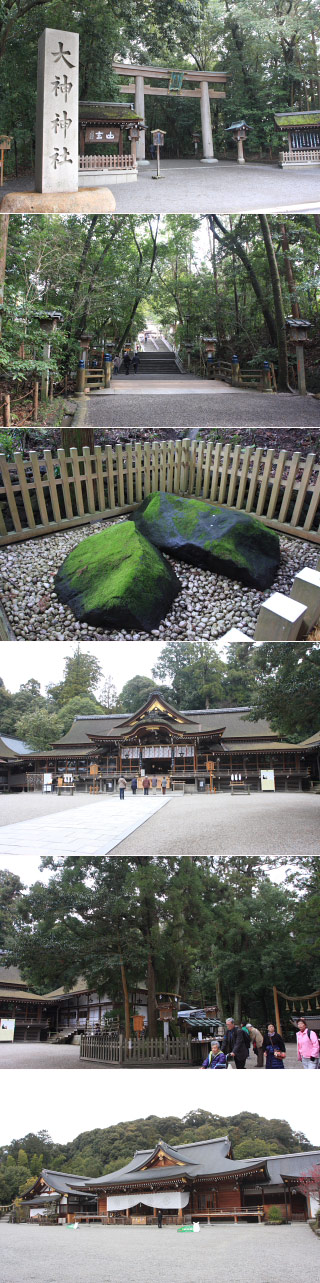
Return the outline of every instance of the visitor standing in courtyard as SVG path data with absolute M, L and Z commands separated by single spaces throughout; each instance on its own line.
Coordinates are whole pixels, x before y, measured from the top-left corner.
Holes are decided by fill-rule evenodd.
M 317 1068 L 319 1063 L 319 1057 L 320 1047 L 318 1037 L 315 1031 L 308 1028 L 305 1020 L 302 1018 L 298 1020 L 297 1049 L 298 1060 L 302 1063 L 303 1069 L 311 1070 Z
M 166 793 L 167 784 L 167 780 L 165 776 L 163 776 L 161 783 L 162 794 L 165 795 Z
M 226 1019 L 226 1032 L 222 1042 L 221 1049 L 231 1062 L 233 1060 L 237 1069 L 244 1069 L 248 1053 L 246 1042 L 242 1029 L 235 1024 L 233 1018 Z
M 149 778 L 150 777 L 144 777 L 143 780 L 143 785 L 144 795 L 147 796 L 149 792 L 149 790 L 151 786 L 151 782 Z
M 263 1036 L 261 1031 L 252 1025 L 251 1022 L 247 1022 L 247 1027 L 255 1055 L 257 1059 L 256 1068 L 264 1068 Z
M 156 792 L 158 782 L 157 777 L 153 776 L 152 775 L 152 780 L 151 782 L 153 791 Z
M 227 1058 L 223 1051 L 221 1050 L 218 1042 L 214 1040 L 211 1043 L 211 1049 L 202 1065 L 202 1069 L 227 1069 Z
M 124 361 L 125 373 L 127 377 L 129 375 L 131 360 L 129 352 L 124 353 Z
M 157 1217 L 158 1223 L 158 1228 L 162 1228 L 162 1219 L 163 1221 L 162 1211 L 160 1208 L 158 1211 L 158 1219 Z
M 132 795 L 135 796 L 137 791 L 138 783 L 137 778 L 135 777 L 133 777 L 131 781 L 131 787 Z
M 266 1034 L 263 1041 L 263 1050 L 266 1055 L 266 1069 L 284 1069 L 284 1060 L 286 1056 L 286 1051 L 285 1044 L 281 1036 L 277 1033 L 273 1024 L 269 1024 Z
M 120 800 L 124 800 L 124 794 L 126 787 L 126 782 L 125 778 L 120 776 L 118 780 L 118 781 Z

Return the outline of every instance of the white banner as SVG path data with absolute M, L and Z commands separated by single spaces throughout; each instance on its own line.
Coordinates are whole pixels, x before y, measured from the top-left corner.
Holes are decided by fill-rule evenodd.
M 160 1191 L 156 1193 L 150 1191 L 146 1193 L 117 1195 L 118 1196 L 107 1196 L 107 1212 L 119 1211 L 136 1206 L 140 1202 L 149 1207 L 168 1209 L 174 1209 L 183 1208 L 188 1204 L 190 1195 L 189 1192 L 171 1191 Z

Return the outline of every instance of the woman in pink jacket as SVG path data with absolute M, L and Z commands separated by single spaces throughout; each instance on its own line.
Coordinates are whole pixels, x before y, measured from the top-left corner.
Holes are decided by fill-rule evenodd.
M 318 1066 L 319 1054 L 320 1050 L 318 1037 L 315 1031 L 309 1029 L 304 1019 L 298 1019 L 297 1050 L 298 1058 L 302 1063 L 303 1069 L 316 1069 Z

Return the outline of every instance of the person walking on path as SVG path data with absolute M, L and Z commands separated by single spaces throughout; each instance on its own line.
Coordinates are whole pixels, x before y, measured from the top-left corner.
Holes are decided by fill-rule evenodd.
M 120 366 L 120 357 L 121 356 L 117 355 L 114 358 L 113 365 L 113 369 L 114 375 L 118 375 Z
M 274 1025 L 270 1023 L 263 1041 L 263 1050 L 266 1055 L 266 1069 L 284 1069 L 284 1061 L 286 1054 L 285 1044 L 282 1038 L 276 1031 Z
M 127 377 L 129 374 L 130 367 L 131 361 L 130 354 L 129 352 L 125 352 L 124 357 L 124 361 L 125 373 Z
M 138 783 L 137 778 L 135 777 L 133 777 L 131 781 L 131 787 L 132 795 L 135 796 L 137 791 Z
M 135 352 L 133 358 L 132 363 L 134 374 L 136 374 L 138 370 L 139 362 L 139 357 L 137 352 Z
M 249 1033 L 250 1039 L 252 1043 L 254 1052 L 257 1059 L 256 1068 L 264 1068 L 263 1038 L 263 1036 L 260 1030 L 253 1026 L 251 1022 L 247 1022 L 247 1026 Z
M 226 1019 L 226 1033 L 223 1039 L 221 1049 L 231 1062 L 233 1060 L 237 1069 L 244 1069 L 246 1060 L 248 1055 L 248 1050 L 242 1029 L 235 1024 L 233 1018 Z
M 144 777 L 143 780 L 143 785 L 144 795 L 148 797 L 149 789 L 151 786 L 151 782 L 149 778 L 150 777 Z
M 161 787 L 162 793 L 165 797 L 167 785 L 167 780 L 165 776 L 164 775 L 161 781 Z
M 158 1228 L 161 1229 L 162 1227 L 162 1219 L 163 1221 L 162 1211 L 160 1208 L 158 1211 L 157 1221 L 158 1223 Z
M 126 781 L 124 777 L 120 776 L 118 780 L 118 781 L 120 800 L 124 800 L 124 794 L 126 787 Z
M 302 1063 L 302 1068 L 312 1070 L 318 1068 L 320 1047 L 318 1037 L 315 1031 L 309 1029 L 305 1020 L 302 1018 L 298 1020 L 297 1049 L 298 1060 Z
M 227 1068 L 227 1059 L 225 1054 L 221 1050 L 218 1042 L 213 1040 L 211 1043 L 211 1050 L 201 1066 L 204 1069 L 214 1069 Z

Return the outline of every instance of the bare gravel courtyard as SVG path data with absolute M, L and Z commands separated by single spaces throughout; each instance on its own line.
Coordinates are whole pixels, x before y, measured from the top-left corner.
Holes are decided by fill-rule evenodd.
M 136 1283 L 157 1283 L 160 1276 L 170 1283 L 202 1283 L 207 1277 L 221 1283 L 237 1283 L 241 1280 L 259 1279 L 259 1283 L 274 1283 L 275 1276 L 285 1283 L 300 1283 L 307 1276 L 316 1283 L 320 1276 L 320 1242 L 306 1224 L 277 1227 L 254 1224 L 215 1223 L 201 1226 L 199 1234 L 180 1234 L 175 1226 L 164 1226 L 160 1234 L 155 1226 L 108 1227 L 99 1225 L 81 1225 L 77 1231 L 64 1227 L 28 1225 L 12 1226 L 8 1224 L 0 1224 L 1 1283 L 44 1283 L 56 1283 L 59 1278 L 65 1283 Z
M 46 1070 L 69 1069 L 73 1070 L 82 1069 L 101 1069 L 108 1072 L 112 1069 L 119 1073 L 119 1065 L 107 1065 L 99 1061 L 92 1061 L 80 1058 L 80 1044 L 60 1045 L 48 1043 L 32 1043 L 16 1042 L 18 1043 L 0 1045 L 0 1070 L 31 1070 L 35 1069 Z M 295 1043 L 287 1044 L 286 1053 L 285 1069 L 302 1069 L 301 1064 L 298 1062 Z M 127 1068 L 132 1072 L 140 1073 L 142 1068 L 154 1072 L 148 1063 L 141 1063 L 138 1070 L 135 1064 L 123 1067 L 125 1073 Z M 256 1057 L 252 1051 L 246 1063 L 246 1070 L 256 1070 Z M 197 1067 L 178 1064 L 176 1067 L 179 1072 L 190 1068 L 197 1072 Z M 167 1066 L 161 1061 L 161 1074 L 166 1067 L 171 1072 L 176 1072 L 170 1061 Z

